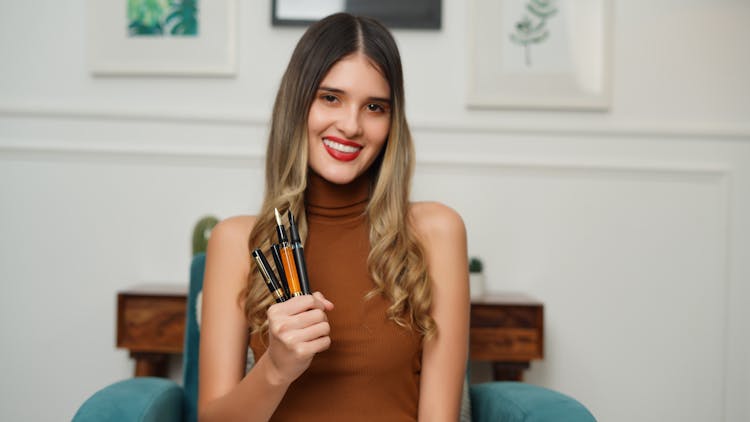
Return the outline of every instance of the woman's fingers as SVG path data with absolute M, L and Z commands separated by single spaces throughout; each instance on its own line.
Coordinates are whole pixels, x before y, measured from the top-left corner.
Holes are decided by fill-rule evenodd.
M 275 304 L 270 307 L 268 311 L 269 318 L 279 315 L 293 315 L 307 310 L 316 308 L 323 310 L 329 310 L 333 308 L 333 304 L 322 296 L 323 295 L 316 292 L 316 294 L 310 295 L 305 295 L 294 297 L 284 302 Z
M 330 325 L 326 320 L 299 330 L 294 330 L 283 334 L 281 338 L 285 343 L 290 344 L 306 342 L 312 341 L 321 337 L 328 336 L 330 333 Z
M 331 341 L 330 336 L 323 336 L 307 342 L 302 345 L 304 353 L 311 355 L 319 353 L 326 350 L 330 347 Z
M 297 314 L 278 317 L 270 319 L 269 326 L 270 330 L 276 335 L 279 336 L 286 332 L 305 328 L 323 321 L 327 321 L 327 316 L 323 310 L 315 308 Z
M 295 349 L 297 345 L 324 337 L 331 333 L 325 310 L 334 306 L 331 302 L 324 298 L 322 294 L 316 292 L 316 294 L 303 297 L 296 297 L 287 302 L 274 305 L 268 310 L 269 320 L 269 328 L 270 334 L 281 342 L 286 348 Z
M 272 365 L 287 379 L 291 382 L 307 369 L 315 354 L 328 349 L 331 343 L 330 335 L 330 326 L 327 319 L 326 311 L 333 309 L 333 304 L 317 291 L 315 294 L 295 297 L 285 302 L 272 305 L 268 310 L 269 330 L 269 346 L 268 351 Z
M 334 307 L 333 303 L 326 299 L 322 293 L 318 291 L 317 291 L 312 294 L 312 295 L 325 305 L 325 310 L 329 311 L 333 309 Z

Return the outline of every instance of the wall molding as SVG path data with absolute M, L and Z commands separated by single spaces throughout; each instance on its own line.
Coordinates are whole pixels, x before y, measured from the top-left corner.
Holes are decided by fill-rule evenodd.
M 264 146 L 246 144 L 241 146 L 213 145 L 192 146 L 155 144 L 126 144 L 122 141 L 110 142 L 39 140 L 18 140 L 0 137 L 0 158 L 44 159 L 48 158 L 75 159 L 83 161 L 101 161 L 111 159 L 119 161 L 148 162 L 158 162 L 165 165 L 180 164 L 234 168 L 245 168 L 249 165 L 263 165 L 265 157 Z M 437 152 L 419 153 L 416 164 L 417 169 L 431 170 L 435 169 L 458 168 L 471 172 L 492 169 L 512 169 L 540 171 L 561 171 L 674 175 L 716 178 L 721 179 L 731 174 L 731 170 L 725 163 L 667 162 L 640 160 L 623 160 L 601 159 L 590 160 L 572 159 L 550 159 L 500 154 L 486 155 L 460 155 Z
M 413 130 L 429 132 L 450 133 L 485 133 L 560 136 L 654 137 L 750 140 L 750 125 L 718 122 L 669 122 L 629 121 L 581 122 L 571 118 L 566 121 L 552 120 L 544 117 L 532 119 L 528 122 L 498 122 L 496 118 L 457 119 L 451 120 L 415 117 L 410 119 Z M 169 110 L 162 108 L 146 109 L 38 104 L 0 104 L 0 118 L 10 118 L 14 117 L 44 119 L 93 120 L 102 120 L 183 124 L 234 125 L 257 127 L 264 127 L 268 124 L 269 116 L 265 113 L 236 110 L 182 109 Z

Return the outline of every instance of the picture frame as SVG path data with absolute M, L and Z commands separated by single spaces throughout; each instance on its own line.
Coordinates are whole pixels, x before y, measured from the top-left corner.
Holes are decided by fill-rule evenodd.
M 472 0 L 470 14 L 468 99 L 468 108 L 579 110 L 608 110 L 611 102 L 611 80 L 613 8 L 612 0 Z
M 271 21 L 274 26 L 306 26 L 331 14 L 339 12 L 343 12 L 375 18 L 391 29 L 440 30 L 442 20 L 442 0 L 289 0 L 271 0 Z
M 126 0 L 114 1 L 88 0 L 86 9 L 88 69 L 95 76 L 143 76 L 148 75 L 169 76 L 227 77 L 236 75 L 236 0 L 206 0 L 198 2 L 197 27 L 193 36 L 133 36 L 129 34 L 128 9 L 129 5 Z

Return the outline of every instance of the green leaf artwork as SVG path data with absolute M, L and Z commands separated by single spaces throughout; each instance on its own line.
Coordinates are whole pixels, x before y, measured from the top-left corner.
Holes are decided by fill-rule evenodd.
M 555 16 L 558 10 L 555 6 L 556 0 L 529 0 L 525 7 L 528 14 L 524 14 L 520 20 L 515 24 L 515 32 L 510 34 L 510 41 L 524 47 L 525 61 L 527 67 L 532 66 L 530 48 L 532 44 L 539 44 L 546 40 L 550 35 L 547 26 L 547 21 L 554 16 Z
M 197 36 L 199 24 L 198 17 L 198 0 L 127 0 L 128 35 L 133 36 Z

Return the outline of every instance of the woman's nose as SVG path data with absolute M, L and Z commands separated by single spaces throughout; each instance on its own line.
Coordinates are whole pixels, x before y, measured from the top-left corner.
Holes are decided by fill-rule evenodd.
M 345 137 L 349 138 L 354 138 L 362 134 L 362 129 L 359 110 L 352 107 L 342 110 L 337 123 L 338 128 Z

